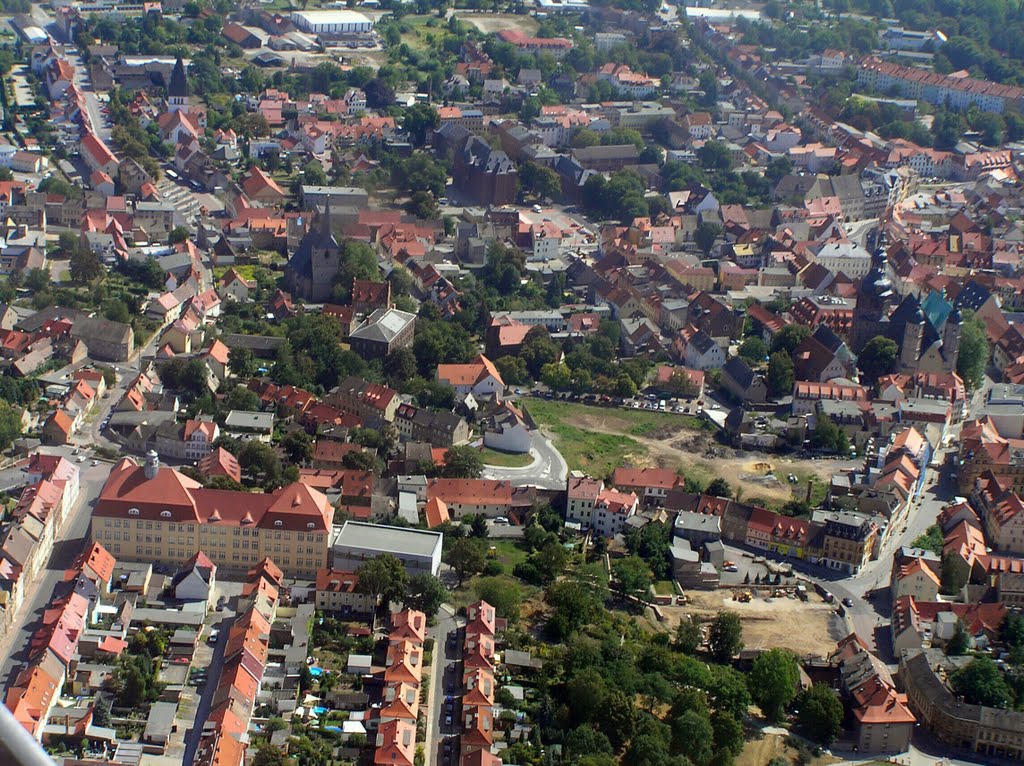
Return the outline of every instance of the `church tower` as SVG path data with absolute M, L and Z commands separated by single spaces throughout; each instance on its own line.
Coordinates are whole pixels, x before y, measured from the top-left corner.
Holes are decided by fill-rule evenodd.
M 168 86 L 168 112 L 189 111 L 189 90 L 186 72 L 182 58 L 178 57 L 173 69 Z
M 942 346 L 943 372 L 952 372 L 956 370 L 963 319 L 959 309 L 955 309 L 948 317 L 943 329 Z
M 927 320 L 923 311 L 918 304 L 914 316 L 904 324 L 902 341 L 899 348 L 899 366 L 901 372 L 911 372 L 917 369 L 918 361 L 921 357 L 924 334 Z
M 888 273 L 888 262 L 886 250 L 886 239 L 884 230 L 880 229 L 877 236 L 875 249 L 872 255 L 872 267 L 861 283 L 857 296 L 851 335 L 851 351 L 859 354 L 867 342 L 877 335 L 887 335 L 887 320 L 895 297 Z

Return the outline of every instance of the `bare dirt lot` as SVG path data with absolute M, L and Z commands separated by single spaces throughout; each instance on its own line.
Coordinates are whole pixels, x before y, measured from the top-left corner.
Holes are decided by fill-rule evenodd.
M 758 738 L 747 741 L 742 752 L 735 760 L 736 766 L 764 766 L 777 757 L 788 763 L 804 763 L 808 766 L 824 766 L 828 764 L 837 763 L 840 759 L 830 756 L 824 755 L 805 760 L 801 758 L 798 750 L 786 744 L 785 738 L 777 734 L 768 733 L 762 735 Z
M 490 34 L 507 29 L 513 29 L 521 31 L 528 36 L 536 35 L 539 23 L 532 17 L 527 15 L 507 14 L 485 14 L 462 12 L 457 12 L 453 14 L 461 21 L 472 24 L 482 32 Z
M 776 598 L 770 603 L 763 601 L 767 591 L 751 590 L 762 595 L 747 603 L 732 601 L 732 591 L 724 589 L 710 592 L 686 591 L 690 603 L 680 607 L 661 607 L 665 620 L 664 625 L 672 632 L 683 616 L 694 614 L 709 622 L 722 610 L 730 610 L 741 616 L 744 646 L 752 649 L 782 647 L 787 648 L 801 656 L 811 655 L 825 657 L 834 650 L 838 635 L 832 627 L 835 619 L 834 608 L 815 599 L 804 603 L 797 599 Z
M 665 428 L 640 436 L 631 422 L 614 411 L 603 412 L 597 409 L 595 414 L 587 414 L 574 417 L 571 422 L 578 428 L 599 433 L 629 436 L 644 448 L 626 455 L 627 462 L 636 467 L 664 467 L 682 471 L 685 475 L 707 481 L 720 476 L 741 489 L 741 499 L 751 500 L 757 498 L 775 504 L 805 497 L 807 480 L 812 479 L 821 484 L 827 484 L 832 475 L 844 467 L 849 467 L 849 461 L 800 459 L 732 449 L 717 442 L 711 432 L 687 428 Z M 791 484 L 787 478 L 791 473 L 798 478 L 797 484 Z

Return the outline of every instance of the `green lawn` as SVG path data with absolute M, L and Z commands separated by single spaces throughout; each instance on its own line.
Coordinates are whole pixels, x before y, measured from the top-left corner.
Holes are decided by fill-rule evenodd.
M 230 268 L 234 268 L 243 279 L 251 280 L 255 278 L 255 270 L 260 267 L 256 264 L 249 264 L 245 265 L 237 265 L 233 267 L 218 267 L 213 270 L 214 279 L 219 280 Z
M 481 458 L 486 465 L 505 467 L 521 467 L 529 465 L 533 461 L 533 457 L 528 453 L 519 454 L 504 452 L 487 448 L 483 448 L 480 453 Z
M 571 470 L 582 470 L 596 477 L 604 477 L 616 468 L 646 454 L 644 446 L 629 436 L 653 437 L 662 430 L 674 432 L 686 428 L 701 428 L 700 420 L 672 413 L 596 407 L 568 402 L 532 399 L 525 405 L 535 420 L 555 435 L 558 448 Z M 598 432 L 585 427 L 587 419 L 600 420 L 603 429 L 617 433 Z
M 627 434 L 644 437 L 665 428 L 677 429 L 688 428 L 698 430 L 704 428 L 702 421 L 695 417 L 671 413 L 639 409 L 597 407 L 570 402 L 540 399 L 530 399 L 525 406 L 539 423 L 554 425 L 584 417 L 600 418 L 608 422 L 609 427 Z
M 673 582 L 669 580 L 659 580 L 654 582 L 654 590 L 657 595 L 666 596 L 670 596 L 675 594 L 675 591 Z
M 507 539 L 495 539 L 487 541 L 489 547 L 495 548 L 494 557 L 502 565 L 506 572 L 510 573 L 516 565 L 525 561 L 529 554 L 523 548 L 519 547 L 515 541 Z

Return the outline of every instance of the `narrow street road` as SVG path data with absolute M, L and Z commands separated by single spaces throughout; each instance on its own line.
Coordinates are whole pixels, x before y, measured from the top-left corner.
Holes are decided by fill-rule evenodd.
M 514 486 L 534 486 L 547 490 L 565 489 L 568 472 L 568 467 L 564 459 L 549 437 L 545 436 L 539 431 L 534 431 L 530 453 L 534 460 L 529 465 L 514 468 L 484 465 L 483 477 L 488 479 L 508 481 Z
M 427 766 L 440 766 L 444 763 L 443 756 L 443 748 L 446 728 L 443 724 L 445 714 L 445 703 L 450 683 L 461 684 L 457 666 L 461 656 L 461 633 L 459 629 L 464 626 L 464 620 L 456 616 L 454 610 L 448 605 L 443 605 L 437 615 L 437 623 L 431 630 L 431 635 L 435 639 L 432 677 L 427 709 L 428 722 L 425 735 L 424 750 L 427 756 Z M 448 641 L 448 635 L 456 630 L 457 639 L 451 646 Z
M 53 550 L 47 565 L 33 582 L 29 583 L 21 610 L 0 643 L 0 680 L 5 688 L 12 682 L 25 663 L 30 637 L 35 630 L 57 583 L 63 580 L 64 573 L 84 547 L 88 533 L 92 509 L 110 470 L 110 464 L 102 462 L 95 466 L 85 463 L 80 464 L 81 472 L 81 487 L 78 503 L 68 514 L 61 529 L 57 531 Z M 70 456 L 71 450 L 65 447 L 45 451 Z

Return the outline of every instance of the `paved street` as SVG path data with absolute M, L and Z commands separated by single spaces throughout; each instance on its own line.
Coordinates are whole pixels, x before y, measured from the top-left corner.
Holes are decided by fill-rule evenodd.
M 64 573 L 84 547 L 89 527 L 92 507 L 110 471 L 110 464 L 102 462 L 95 466 L 85 463 L 80 464 L 81 472 L 81 490 L 78 503 L 68 514 L 61 529 L 57 534 L 54 548 L 47 566 L 35 580 L 28 585 L 21 611 L 0 643 L 0 655 L 3 659 L 0 669 L 0 680 L 6 689 L 25 662 L 29 640 L 37 625 L 57 583 L 62 581 Z M 44 448 L 44 452 L 70 455 L 71 450 L 67 448 Z
M 535 486 L 542 489 L 565 489 L 568 472 L 568 465 L 549 437 L 538 431 L 533 433 L 533 441 L 530 453 L 534 461 L 526 466 L 514 468 L 491 466 L 484 466 L 483 478 L 508 481 L 514 486 Z
M 456 616 L 450 606 L 444 604 L 437 614 L 437 622 L 430 632 L 435 641 L 434 648 L 434 664 L 430 683 L 431 687 L 429 696 L 428 719 L 424 745 L 428 766 L 444 764 L 444 751 L 445 735 L 451 731 L 458 731 L 457 724 L 453 729 L 444 725 L 444 717 L 448 714 L 445 708 L 445 699 L 461 681 L 458 664 L 461 653 L 461 633 L 457 630 L 464 625 L 464 620 Z M 448 637 L 455 630 L 457 639 L 453 644 L 449 644 Z
M 185 751 L 182 763 L 188 764 L 193 762 L 201 739 L 204 726 L 211 710 L 214 694 L 218 686 L 224 663 L 224 652 L 232 622 L 235 616 L 234 611 L 226 610 L 222 612 L 210 612 L 216 616 L 223 616 L 219 623 L 213 623 L 220 631 L 208 669 L 206 682 L 200 691 L 200 699 L 192 725 L 185 734 Z M 201 667 L 194 663 L 192 668 Z

